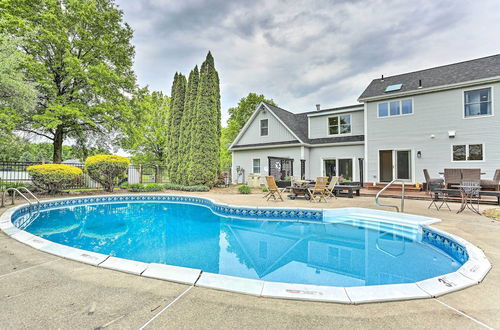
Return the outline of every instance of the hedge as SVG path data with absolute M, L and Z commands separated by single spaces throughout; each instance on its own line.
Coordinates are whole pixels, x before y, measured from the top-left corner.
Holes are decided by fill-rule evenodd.
M 82 174 L 82 170 L 73 166 L 62 164 L 44 164 L 40 165 L 35 165 L 27 167 L 27 171 L 31 177 L 33 184 L 38 187 L 46 191 L 50 194 L 53 194 L 60 191 L 70 184 Z
M 209 186 L 199 185 L 188 186 L 172 183 L 166 183 L 168 184 L 164 184 L 164 188 L 168 190 L 188 191 L 193 192 L 206 192 L 210 190 Z
M 128 189 L 133 192 L 154 192 L 163 190 L 163 185 L 154 183 L 150 184 L 130 184 L 128 185 Z
M 115 184 L 119 178 L 124 177 L 129 167 L 130 162 L 128 158 L 115 155 L 96 155 L 87 158 L 84 164 L 84 168 L 86 172 L 91 178 L 103 186 L 106 191 L 112 192 Z

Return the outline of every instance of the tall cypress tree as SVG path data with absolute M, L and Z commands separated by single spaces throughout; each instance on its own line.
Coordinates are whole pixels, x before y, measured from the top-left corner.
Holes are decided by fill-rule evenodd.
M 180 128 L 184 109 L 186 86 L 187 82 L 185 76 L 180 73 L 175 73 L 171 93 L 171 107 L 169 116 L 169 136 L 168 163 L 167 165 L 169 177 L 172 182 L 178 182 L 178 178 L 179 174 L 177 170 L 179 166 L 179 148 Z
M 178 183 L 186 185 L 189 183 L 187 171 L 189 164 L 191 148 L 194 122 L 196 118 L 196 111 L 195 107 L 199 80 L 199 73 L 198 66 L 196 66 L 190 73 L 187 86 L 183 115 L 181 123 L 181 133 L 179 141 L 179 161 L 177 173 L 178 173 Z
M 220 97 L 219 78 L 214 64 L 214 60 L 210 52 L 209 52 L 201 67 L 195 110 L 196 114 L 194 118 L 192 130 L 193 134 L 192 139 L 188 172 L 188 184 L 193 185 L 202 184 L 212 186 L 216 183 L 219 167 L 220 137 L 221 128 L 220 117 Z

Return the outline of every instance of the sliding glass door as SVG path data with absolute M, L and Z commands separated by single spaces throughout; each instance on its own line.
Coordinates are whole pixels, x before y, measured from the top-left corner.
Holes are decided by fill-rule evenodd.
M 379 177 L 380 182 L 391 182 L 394 178 L 399 180 L 412 181 L 412 165 L 411 150 L 379 150 Z
M 328 177 L 337 176 L 341 176 L 346 180 L 353 181 L 353 159 L 349 158 L 344 159 L 327 159 L 323 160 L 323 175 Z

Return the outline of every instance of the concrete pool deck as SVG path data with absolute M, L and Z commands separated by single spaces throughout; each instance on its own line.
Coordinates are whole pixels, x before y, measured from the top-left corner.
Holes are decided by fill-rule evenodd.
M 366 305 L 347 305 L 261 298 L 145 278 L 88 265 L 56 257 L 39 251 L 16 241 L 0 233 L 0 300 L 2 308 L 0 319 L 3 328 L 126 328 L 137 329 L 145 325 L 149 328 L 318 328 L 448 328 L 469 329 L 490 327 L 500 329 L 500 273 L 496 266 L 500 261 L 500 223 L 467 211 L 458 215 L 453 212 L 427 210 L 428 201 L 406 200 L 406 212 L 425 216 L 441 218 L 442 222 L 432 226 L 464 238 L 484 250 L 493 267 L 483 282 L 478 285 L 434 299 L 379 303 Z M 211 198 L 219 202 L 239 205 L 333 208 L 338 207 L 360 207 L 375 208 L 372 197 L 342 198 L 319 204 L 300 200 L 281 202 L 266 202 L 261 194 L 241 195 L 212 192 L 188 194 Z M 459 204 L 450 204 L 455 212 Z M 482 210 L 490 207 L 481 206 Z M 398 200 L 387 200 L 394 203 Z

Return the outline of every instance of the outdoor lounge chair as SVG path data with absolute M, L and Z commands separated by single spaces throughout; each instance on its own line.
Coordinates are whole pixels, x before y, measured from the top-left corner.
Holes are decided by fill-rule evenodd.
M 462 169 L 462 181 L 475 182 L 476 182 L 479 184 L 481 176 L 481 171 L 478 167 L 478 169 Z
M 439 183 L 441 187 L 442 184 L 443 186 L 444 180 L 445 179 L 439 178 L 430 178 L 430 176 L 427 169 L 424 169 L 423 172 L 424 172 L 424 176 L 426 181 L 425 186 L 426 190 L 430 192 L 430 184 L 433 183 Z
M 497 169 L 492 180 L 480 180 L 480 183 L 481 187 L 494 188 L 495 191 L 500 191 L 500 169 Z
M 447 188 L 450 188 L 452 184 L 453 185 L 460 185 L 462 180 L 462 170 L 460 169 L 455 169 L 445 168 L 444 171 L 444 181 Z
M 268 188 L 268 196 L 267 200 L 271 199 L 269 198 L 274 198 L 275 201 L 279 199 L 284 202 L 282 195 L 282 191 L 277 187 L 274 176 L 266 176 L 266 181 Z
M 338 186 L 339 181 L 339 177 L 335 176 L 332 176 L 326 190 L 326 193 L 327 197 L 333 197 L 337 198 L 337 197 L 334 192 L 334 189 L 337 184 Z
M 308 189 L 310 197 L 310 202 L 316 201 L 321 202 L 321 200 L 328 201 L 326 200 L 327 192 L 327 187 L 328 177 L 317 177 L 316 182 L 313 188 Z

